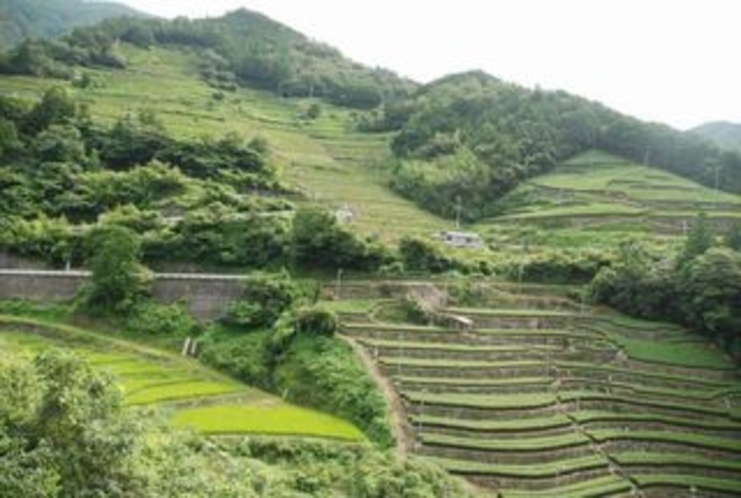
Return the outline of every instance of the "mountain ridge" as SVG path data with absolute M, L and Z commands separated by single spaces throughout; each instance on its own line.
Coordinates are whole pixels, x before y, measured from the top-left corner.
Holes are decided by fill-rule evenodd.
M 75 28 L 95 24 L 105 19 L 120 16 L 150 16 L 118 2 L 107 1 L 93 2 L 78 0 L 0 0 L 0 48 L 8 48 L 28 38 L 52 38 L 64 35 Z
M 688 131 L 704 137 L 722 148 L 733 151 L 741 152 L 741 124 L 728 121 L 712 121 L 700 125 Z

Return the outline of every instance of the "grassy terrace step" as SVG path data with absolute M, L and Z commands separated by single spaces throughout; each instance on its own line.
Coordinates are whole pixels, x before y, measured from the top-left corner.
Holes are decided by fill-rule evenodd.
M 457 307 L 449 307 L 444 309 L 445 312 L 475 317 L 515 317 L 536 318 L 547 317 L 570 318 L 578 318 L 586 316 L 576 312 L 544 309 L 521 309 L 517 308 L 511 309 L 489 309 L 479 308 Z
M 737 382 L 717 380 L 707 380 L 695 378 L 689 379 L 683 376 L 656 372 L 634 371 L 624 367 L 609 365 L 598 365 L 582 362 L 567 362 L 555 360 L 550 362 L 536 361 L 497 361 L 429 359 L 419 358 L 381 358 L 380 363 L 391 368 L 396 366 L 430 368 L 444 376 L 451 374 L 443 370 L 453 370 L 459 372 L 473 371 L 478 372 L 508 369 L 548 369 L 556 366 L 560 371 L 560 375 L 567 377 L 573 376 L 571 372 L 579 372 L 583 374 L 589 372 L 599 372 L 607 374 L 625 374 L 637 378 L 673 381 L 684 383 L 689 382 L 708 388 L 722 389 L 739 387 Z
M 564 434 L 504 440 L 472 438 L 423 432 L 419 436 L 424 445 L 428 445 L 452 447 L 454 448 L 508 453 L 509 452 L 532 452 L 537 453 L 560 449 L 589 445 L 591 442 L 589 438 L 582 434 L 576 432 Z
M 470 379 L 462 379 L 439 377 L 424 377 L 406 376 L 402 375 L 400 376 L 393 376 L 392 380 L 401 385 L 413 384 L 444 388 L 449 386 L 460 387 L 510 387 L 541 386 L 546 391 L 554 380 L 549 377 L 522 377 L 499 379 L 476 378 Z
M 502 414 L 508 411 L 524 411 L 557 406 L 556 396 L 551 393 L 503 394 L 451 393 L 430 393 L 405 391 L 401 394 L 407 400 L 417 405 L 451 408 L 473 409 L 480 412 L 489 411 Z M 586 391 L 559 392 L 565 410 L 570 410 L 576 407 L 590 408 L 592 403 L 597 402 L 603 404 L 618 405 L 622 408 L 634 407 L 643 410 L 654 410 L 684 413 L 726 419 L 739 419 L 740 412 L 737 408 L 717 407 L 708 406 L 704 403 L 693 404 L 646 399 L 642 397 L 611 395 Z
M 464 450 L 473 450 L 502 453 L 522 452 L 541 453 L 591 444 L 591 439 L 585 435 L 577 432 L 543 436 L 525 437 L 513 439 L 493 439 L 474 437 L 457 436 L 433 433 L 423 431 L 419 436 L 424 445 L 432 446 L 449 447 Z M 703 449 L 728 453 L 741 454 L 741 441 L 695 434 L 654 431 L 635 431 L 631 432 L 602 430 L 589 431 L 590 436 L 601 443 L 621 441 L 628 441 L 632 443 L 656 443 Z M 608 449 L 608 453 L 616 455 L 620 453 Z
M 494 477 L 510 477 L 528 479 L 547 479 L 590 470 L 609 467 L 607 458 L 601 455 L 596 454 L 590 456 L 566 459 L 555 462 L 545 462 L 529 465 L 497 464 L 453 459 L 440 457 L 425 457 L 425 459 L 431 461 L 452 473 L 483 475 Z
M 600 335 L 591 331 L 563 329 L 508 328 L 478 328 L 464 332 L 458 330 L 427 326 L 415 326 L 406 324 L 376 323 L 355 323 L 343 323 L 342 327 L 344 332 L 353 335 L 360 335 L 369 336 L 380 335 L 406 339 L 410 337 L 430 335 L 439 337 L 439 340 L 446 340 L 450 338 L 462 339 L 477 339 L 484 340 L 490 338 L 508 338 L 512 339 L 540 337 L 545 338 L 562 338 L 572 340 L 589 340 L 606 344 L 612 343 Z
M 541 352 L 548 352 L 561 351 L 558 347 L 540 345 L 534 346 L 502 345 L 489 345 L 459 344 L 428 342 L 424 342 L 377 339 L 362 339 L 360 343 L 372 347 L 380 347 L 392 349 L 414 349 L 435 351 L 466 352 L 485 352 L 518 353 L 525 353 L 534 351 Z
M 741 440 L 690 433 L 679 433 L 660 431 L 630 431 L 603 429 L 592 429 L 587 431 L 591 437 L 598 441 L 603 442 L 625 441 L 642 442 L 672 443 L 699 448 L 714 450 L 722 450 L 728 452 L 737 453 L 741 456 Z
M 484 394 L 474 393 L 402 391 L 402 395 L 411 402 L 440 405 L 500 409 L 524 409 L 548 406 L 556 403 L 557 396 L 551 392 L 516 394 Z M 645 404 L 649 406 L 670 407 L 701 413 L 720 414 L 728 414 L 727 408 L 722 408 L 707 406 L 703 403 L 704 399 L 698 399 L 698 405 L 687 403 L 672 402 L 660 400 L 645 399 L 646 392 L 638 400 L 631 397 L 593 392 L 585 390 L 559 392 L 558 397 L 564 402 L 571 402 L 591 400 L 625 401 L 630 400 L 637 404 Z
M 161 384 L 150 388 L 137 391 L 126 396 L 126 404 L 131 405 L 138 405 L 160 403 L 187 399 L 236 393 L 242 390 L 242 386 L 238 385 L 231 385 L 221 382 L 197 380 L 192 382 L 172 384 Z
M 551 393 L 538 393 L 495 395 L 489 394 L 441 393 L 408 392 L 403 390 L 402 396 L 412 402 L 422 404 L 483 408 L 502 409 L 529 409 L 550 406 L 556 403 L 556 396 Z
M 670 427 L 710 431 L 737 431 L 741 435 L 741 421 L 716 421 L 693 418 L 671 417 L 647 413 L 592 411 L 570 411 L 568 415 L 558 414 L 548 417 L 506 420 L 486 420 L 455 418 L 426 415 L 412 415 L 410 419 L 414 425 L 466 430 L 473 432 L 503 433 L 512 432 L 543 431 L 571 426 L 573 420 L 589 429 L 589 424 L 605 422 L 622 426 L 632 423 L 655 423 Z
M 658 475 L 636 475 L 632 476 L 637 482 L 642 489 L 656 487 L 682 488 L 685 490 L 692 488 L 703 491 L 726 493 L 730 496 L 737 496 L 741 495 L 741 479 L 727 479 L 701 476 L 669 474 L 662 474 Z
M 540 491 L 526 491 L 502 489 L 498 490 L 502 498 L 591 498 L 612 496 L 616 496 L 630 492 L 632 486 L 630 482 L 618 476 L 609 475 L 609 476 L 600 477 L 569 485 Z
M 657 423 L 669 426 L 675 426 L 685 428 L 691 428 L 703 430 L 730 431 L 741 431 L 741 420 L 735 421 L 730 420 L 726 421 L 719 421 L 690 418 L 692 414 L 688 414 L 688 418 L 664 416 L 650 413 L 631 413 L 599 411 L 574 411 L 569 413 L 569 416 L 581 424 L 605 422 L 626 423 L 634 422 Z
M 682 466 L 723 470 L 739 473 L 739 479 L 741 479 L 741 459 L 736 460 L 712 458 L 697 454 L 681 453 L 637 452 L 619 452 L 610 455 L 622 466 L 628 467 L 633 466 L 653 466 L 657 467 L 676 466 Z
M 667 365 L 678 366 L 689 369 L 724 371 L 739 371 L 738 367 L 734 365 L 731 359 L 716 348 L 712 347 L 708 344 L 702 344 L 691 342 L 683 343 L 659 342 L 655 339 L 640 339 L 624 337 L 617 333 L 608 333 L 608 337 L 623 349 L 632 360 Z
M 734 416 L 735 410 L 733 409 L 711 407 L 704 404 L 696 404 L 673 402 L 659 400 L 643 399 L 642 397 L 613 395 L 583 391 L 569 392 L 560 394 L 561 398 L 564 402 L 586 402 L 593 401 L 610 402 L 647 408 L 667 409 L 682 412 L 692 412 L 696 414 L 709 415 L 720 417 Z
M 310 410 L 290 405 L 282 405 L 270 408 L 269 416 L 265 416 L 265 409 L 259 406 L 233 405 L 224 405 L 179 409 L 172 420 L 178 426 L 195 428 L 201 432 L 213 435 L 222 435 L 252 433 L 280 435 L 292 435 L 318 437 L 358 441 L 365 440 L 365 436 L 352 424 L 327 414 L 318 414 Z
M 431 428 L 433 427 L 463 429 L 473 432 L 502 433 L 516 433 L 534 431 L 541 431 L 567 427 L 572 426 L 572 421 L 564 415 L 555 415 L 551 417 L 547 417 L 528 419 L 503 420 L 472 420 L 425 415 L 414 415 L 409 418 L 414 425 Z

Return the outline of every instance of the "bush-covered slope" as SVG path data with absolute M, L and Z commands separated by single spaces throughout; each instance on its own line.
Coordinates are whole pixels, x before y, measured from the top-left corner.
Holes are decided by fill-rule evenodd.
M 105 19 L 118 16 L 139 16 L 143 14 L 121 4 L 110 2 L 87 2 L 80 0 L 0 0 L 0 47 L 9 47 L 28 38 L 48 38 L 62 35 L 76 27 L 95 24 Z
M 238 83 L 269 90 L 284 96 L 320 97 L 339 105 L 357 108 L 374 108 L 382 102 L 406 96 L 416 85 L 386 70 L 368 68 L 346 58 L 337 50 L 257 13 L 242 9 L 218 18 L 194 19 L 180 18 L 173 20 L 123 18 L 106 21 L 95 27 L 77 30 L 64 39 L 53 42 L 26 42 L 4 58 L 0 67 L 3 73 L 68 76 L 72 67 L 99 65 L 121 68 L 126 66 L 126 60 L 117 50 L 117 42 L 121 40 L 143 47 L 155 45 L 183 46 L 195 49 L 202 55 L 200 67 L 202 76 L 215 86 L 233 91 Z
M 711 186 L 717 184 L 723 189 L 733 192 L 741 192 L 741 156 L 721 150 L 699 137 L 657 124 L 646 123 L 609 109 L 597 103 L 559 91 L 532 90 L 501 81 L 482 72 L 471 72 L 446 77 L 420 88 L 409 100 L 386 108 L 363 124 L 367 130 L 399 130 L 391 145 L 396 160 L 392 164 L 391 187 L 430 210 L 451 217 L 459 211 L 463 219 L 474 220 L 489 214 L 494 201 L 525 179 L 551 170 L 558 163 L 584 150 L 595 148 L 625 157 L 636 162 L 649 164 Z

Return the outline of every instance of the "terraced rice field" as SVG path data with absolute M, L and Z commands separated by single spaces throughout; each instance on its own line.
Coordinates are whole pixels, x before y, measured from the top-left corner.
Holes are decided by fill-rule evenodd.
M 22 77 L 4 77 L 0 83 L 0 92 L 24 98 L 37 99 L 50 86 L 64 86 L 78 100 L 86 104 L 95 122 L 111 124 L 125 115 L 135 115 L 142 111 L 152 111 L 173 136 L 191 138 L 220 137 L 227 133 L 235 133 L 247 139 L 258 136 L 267 140 L 273 161 L 281 172 L 281 180 L 304 195 L 306 203 L 317 203 L 335 209 L 346 205 L 356 215 L 350 224 L 361 233 L 392 241 L 409 232 L 427 236 L 432 232 L 452 228 L 452 224 L 424 211 L 388 189 L 380 168 L 374 167 L 379 159 L 388 153 L 389 135 L 355 132 L 351 111 L 322 102 L 322 113 L 318 119 L 306 120 L 302 116 L 312 99 L 283 99 L 271 93 L 244 88 L 228 93 L 221 101 L 213 98 L 214 90 L 200 79 L 197 58 L 191 54 L 171 49 L 155 48 L 143 50 L 122 44 L 121 49 L 129 63 L 126 70 L 116 71 L 101 69 L 88 69 L 97 84 L 88 89 L 74 89 L 68 81 Z M 406 229 L 402 232 L 396 228 L 403 224 Z
M 570 228 L 600 227 L 605 230 L 639 230 L 669 234 L 681 234 L 691 226 L 700 210 L 706 212 L 710 224 L 720 230 L 741 219 L 741 197 L 700 185 L 692 181 L 655 168 L 633 163 L 619 157 L 596 151 L 589 151 L 566 161 L 552 173 L 535 177 L 519 187 L 513 196 L 523 199 L 519 206 L 490 221 L 498 223 L 524 222 L 553 227 Z
M 473 319 L 474 326 L 467 330 L 399 323 L 379 323 L 369 317 L 360 321 L 357 311 L 343 327 L 344 334 L 361 344 L 393 386 L 404 415 L 409 451 L 431 459 L 449 470 L 505 497 L 673 496 L 741 496 L 741 373 L 724 355 L 689 333 L 672 325 L 639 321 L 577 305 L 561 297 L 539 295 L 507 297 L 507 285 L 500 293 L 507 308 L 487 309 L 449 308 L 447 312 Z
M 78 328 L 0 315 L 0 355 L 23 355 L 31 357 L 47 348 L 56 347 L 69 348 L 97 368 L 107 371 L 116 378 L 123 391 L 126 404 L 132 406 L 159 406 L 169 414 L 174 424 L 212 435 L 233 435 L 254 434 L 327 438 L 351 441 L 364 441 L 365 437 L 360 430 L 350 423 L 327 414 L 291 405 L 274 396 L 232 380 L 206 368 L 192 360 L 124 341 L 112 339 Z

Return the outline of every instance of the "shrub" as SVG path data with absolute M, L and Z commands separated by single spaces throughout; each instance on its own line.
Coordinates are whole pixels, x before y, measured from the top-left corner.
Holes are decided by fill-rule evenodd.
M 458 266 L 454 260 L 446 256 L 439 247 L 423 239 L 405 236 L 399 243 L 399 252 L 405 269 L 410 271 L 440 273 L 455 269 Z
M 254 328 L 271 326 L 285 310 L 289 309 L 299 296 L 299 290 L 286 271 L 278 273 L 254 273 L 245 279 L 242 296 L 239 301 L 230 305 L 222 321 L 227 325 L 237 326 L 247 328 Z
M 237 378 L 247 383 L 264 388 L 270 388 L 271 374 L 267 350 L 270 334 L 269 330 L 256 330 L 249 333 L 236 335 L 218 332 L 207 335 L 201 343 L 201 349 L 200 360 L 211 366 L 227 372 Z
M 138 302 L 129 312 L 126 317 L 125 326 L 130 331 L 149 335 L 168 336 L 188 336 L 196 334 L 199 330 L 198 324 L 183 306 L 179 303 L 164 305 L 147 300 Z
M 333 269 L 341 268 L 363 270 L 374 270 L 391 259 L 383 246 L 372 241 L 360 239 L 352 233 L 339 226 L 336 219 L 331 213 L 314 208 L 301 208 L 295 213 L 291 235 L 293 259 L 297 265 L 314 268 Z
M 306 334 L 320 336 L 332 337 L 338 329 L 338 323 L 337 316 L 332 312 L 326 309 L 319 307 L 299 309 L 296 314 L 295 325 L 297 333 L 302 334 Z

